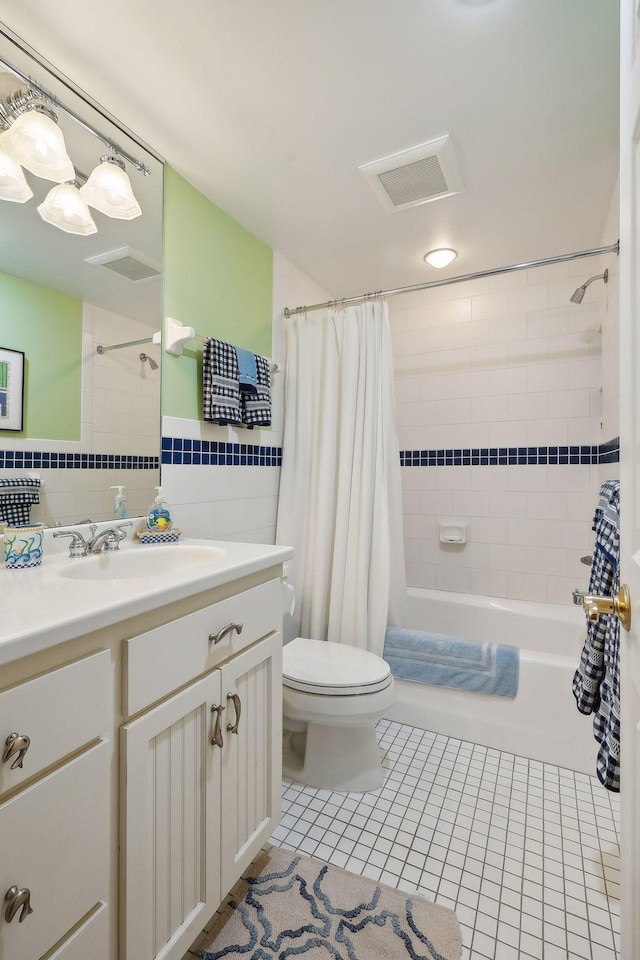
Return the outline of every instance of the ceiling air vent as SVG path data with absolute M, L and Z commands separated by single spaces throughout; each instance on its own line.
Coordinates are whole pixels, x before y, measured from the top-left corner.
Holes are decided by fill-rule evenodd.
M 125 246 L 94 257 L 87 258 L 85 262 L 108 269 L 135 283 L 145 281 L 161 275 L 161 264 L 132 247 Z
M 463 189 L 463 183 L 449 135 L 362 165 L 358 168 L 367 179 L 385 209 L 395 211 L 418 205 L 458 193 Z

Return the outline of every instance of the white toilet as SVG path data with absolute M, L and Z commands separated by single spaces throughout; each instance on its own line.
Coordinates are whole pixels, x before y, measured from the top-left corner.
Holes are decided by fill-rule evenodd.
M 374 725 L 396 701 L 394 680 L 388 665 L 383 659 L 369 652 L 348 645 L 298 637 L 285 646 L 283 652 L 283 706 L 285 741 L 283 760 L 283 775 L 312 786 L 334 790 L 363 792 L 379 788 L 383 782 L 381 760 Z

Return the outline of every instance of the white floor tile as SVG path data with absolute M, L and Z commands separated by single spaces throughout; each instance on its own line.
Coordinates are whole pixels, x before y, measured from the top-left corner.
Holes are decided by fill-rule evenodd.
M 420 894 L 456 910 L 463 932 L 463 960 L 566 960 L 617 960 L 619 947 L 619 798 L 605 790 L 595 778 L 382 719 L 377 727 L 386 778 L 382 789 L 368 794 L 347 794 L 309 788 L 288 779 L 283 785 L 283 817 L 270 842 L 307 854 L 403 890 Z

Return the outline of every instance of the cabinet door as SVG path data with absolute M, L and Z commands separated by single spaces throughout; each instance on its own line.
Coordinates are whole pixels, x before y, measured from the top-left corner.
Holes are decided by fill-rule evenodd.
M 124 851 L 123 938 L 122 957 L 128 960 L 181 958 L 220 903 L 219 860 L 220 812 L 219 808 L 221 751 L 212 744 L 212 705 L 220 703 L 220 675 L 217 670 L 122 728 L 121 771 L 123 800 L 121 846 Z
M 5 960 L 32 960 L 43 957 L 81 921 L 107 900 L 109 887 L 109 856 L 110 744 L 101 740 L 95 746 L 4 802 L 0 806 L 0 959 Z M 9 922 L 6 915 L 6 893 L 16 887 L 15 893 L 29 891 L 29 905 L 33 912 L 27 915 L 28 907 L 20 908 Z M 94 954 L 99 958 L 109 956 L 108 929 Z
M 282 681 L 281 676 L 282 642 L 280 633 L 276 633 L 237 656 L 222 666 L 222 697 L 225 704 L 225 744 L 222 750 L 222 832 L 221 870 L 222 896 L 226 894 L 276 827 L 280 817 L 282 750 Z M 237 697 L 240 715 L 236 733 L 231 730 L 237 718 L 233 697 Z

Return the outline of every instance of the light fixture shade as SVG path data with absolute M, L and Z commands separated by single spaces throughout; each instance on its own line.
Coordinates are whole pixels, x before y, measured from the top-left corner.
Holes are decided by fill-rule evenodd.
M 18 163 L 37 176 L 59 183 L 75 179 L 75 173 L 72 162 L 67 153 L 63 135 L 57 124 L 51 111 L 44 112 L 40 110 L 33 109 L 19 115 L 12 123 L 8 130 L 0 137 L 0 146 L 8 150 Z
M 22 168 L 6 150 L 0 148 L 0 199 L 13 202 L 24 203 L 32 197 L 33 193 L 25 178 Z
M 455 260 L 458 252 L 450 248 L 439 248 L 429 251 L 423 258 L 426 263 L 435 268 L 441 269 L 447 266 Z
M 97 232 L 97 228 L 88 208 L 77 187 L 69 183 L 57 185 L 50 190 L 45 199 L 37 208 L 42 219 L 65 232 L 83 236 L 87 236 Z
M 91 173 L 85 185 L 80 188 L 81 195 L 88 204 L 107 216 L 118 219 L 131 220 L 141 215 L 142 211 L 134 195 L 129 178 L 124 168 L 124 163 L 116 157 L 106 156 L 101 158 L 100 163 Z

